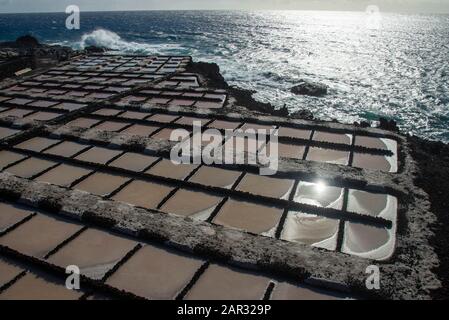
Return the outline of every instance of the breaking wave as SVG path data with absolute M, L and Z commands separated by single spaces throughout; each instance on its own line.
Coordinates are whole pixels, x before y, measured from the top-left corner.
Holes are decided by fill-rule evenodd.
M 120 37 L 117 33 L 104 29 L 98 29 L 89 33 L 82 35 L 81 40 L 72 46 L 79 49 L 84 49 L 90 46 L 102 47 L 125 53 L 144 54 L 160 54 L 169 53 L 172 51 L 179 50 L 180 45 L 174 44 L 158 44 L 140 43 L 132 41 L 127 41 Z
M 88 34 L 84 34 L 81 39 L 80 45 L 83 49 L 88 46 L 105 47 L 110 48 L 116 50 L 127 50 L 133 44 L 122 40 L 122 38 L 117 34 L 113 32 L 106 30 L 102 29 L 98 29 Z

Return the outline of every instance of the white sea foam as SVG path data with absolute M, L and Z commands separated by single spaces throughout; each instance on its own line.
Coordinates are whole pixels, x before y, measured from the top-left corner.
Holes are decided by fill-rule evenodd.
M 98 29 L 88 33 L 87 33 L 82 36 L 80 41 L 72 45 L 74 48 L 83 49 L 90 46 L 102 47 L 125 53 L 157 54 L 161 54 L 168 53 L 172 50 L 179 50 L 180 46 L 177 44 L 158 44 L 142 43 L 131 41 L 126 41 L 116 33 L 105 29 Z

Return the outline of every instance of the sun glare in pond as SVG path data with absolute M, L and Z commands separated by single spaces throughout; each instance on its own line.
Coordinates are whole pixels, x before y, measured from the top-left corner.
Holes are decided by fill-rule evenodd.
M 315 184 L 315 188 L 317 192 L 324 192 L 326 188 L 326 184 L 322 181 L 317 181 Z

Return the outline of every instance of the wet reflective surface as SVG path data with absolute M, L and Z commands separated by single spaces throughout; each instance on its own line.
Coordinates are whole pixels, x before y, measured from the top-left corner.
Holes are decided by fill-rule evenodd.
M 248 272 L 240 272 L 234 269 L 226 268 L 215 264 L 211 264 L 202 275 L 186 296 L 185 300 L 261 300 L 263 297 L 269 282 L 268 278 Z
M 345 223 L 344 241 L 342 251 L 348 253 L 368 258 L 380 260 L 385 260 L 391 257 L 394 253 L 396 237 L 397 215 L 398 205 L 396 197 L 390 195 L 373 193 L 357 190 L 350 190 L 348 198 L 348 210 L 362 214 L 381 217 L 392 221 L 392 228 L 383 228 L 370 226 L 349 222 Z
M 0 244 L 31 256 L 42 258 L 59 244 L 81 229 L 80 225 L 65 222 L 65 221 L 51 217 L 39 214 L 4 236 L 0 238 Z
M 111 193 L 117 189 L 122 185 L 130 179 L 123 176 L 109 174 L 105 173 L 97 172 L 82 181 L 73 187 L 73 188 L 91 193 L 96 195 L 103 196 L 107 195 Z
M 109 271 L 111 273 L 105 283 L 114 290 L 113 296 L 118 292 L 129 293 L 146 299 L 177 299 L 182 291 L 184 299 L 253 299 L 260 300 L 266 295 L 269 284 L 274 285 L 272 293 L 266 297 L 273 299 L 302 299 L 306 298 L 321 299 L 331 299 L 343 297 L 337 293 L 275 280 L 263 274 L 213 263 L 207 264 L 200 258 L 162 247 L 149 244 L 135 250 L 137 243 L 126 237 L 95 229 L 87 229 L 75 235 L 68 231 L 81 230 L 79 225 L 45 215 L 39 214 L 2 237 L 0 243 L 26 256 L 34 255 L 41 257 L 51 248 L 56 248 L 50 255 L 46 262 L 64 268 L 69 265 L 75 265 L 80 267 L 82 275 L 94 280 L 102 280 Z M 9 284 L 0 294 L 0 300 L 15 299 L 19 300 L 36 299 L 79 299 L 85 292 L 85 285 L 81 291 L 66 290 L 63 278 L 50 270 L 35 267 L 32 261 L 17 263 L 16 259 L 12 260 L 0 256 L 0 286 Z M 2 212 L 24 217 L 31 211 L 24 207 L 1 203 Z M 84 297 L 90 300 L 108 300 L 112 298 L 94 290 L 91 295 Z
M 286 219 L 282 233 L 281 238 L 290 241 L 298 242 L 332 250 L 336 249 L 339 224 L 338 220 L 328 218 L 312 214 L 308 214 L 303 212 L 289 212 Z M 325 208 L 341 209 L 343 205 L 343 188 L 329 186 L 320 180 L 315 183 L 303 182 L 299 183 L 294 197 L 294 201 L 304 204 Z
M 316 131 L 313 136 L 313 140 L 316 141 L 331 143 L 339 144 L 343 144 L 350 145 L 352 141 L 352 135 L 346 134 L 329 133 L 329 132 Z
M 275 287 L 272 293 L 271 299 L 276 300 L 330 300 L 343 299 L 346 297 L 343 295 L 338 295 L 330 291 L 322 290 L 305 286 L 296 286 L 286 282 L 279 282 Z
M 37 137 L 26 141 L 15 146 L 18 148 L 32 151 L 39 152 L 59 142 L 57 140 L 45 138 Z
M 281 137 L 291 137 L 300 139 L 309 140 L 310 137 L 312 132 L 311 130 L 298 129 L 294 128 L 282 127 L 278 129 L 278 135 Z
M 48 261 L 64 268 L 69 265 L 75 265 L 79 267 L 82 274 L 95 279 L 99 279 L 103 278 L 107 271 L 114 267 L 115 264 L 121 260 L 136 244 L 135 242 L 127 239 L 118 237 L 109 233 L 93 229 L 89 229 L 84 232 L 49 258 Z
M 10 261 L 0 257 L 0 287 L 2 287 L 19 275 L 23 270 L 23 269 L 14 264 Z
M 314 183 L 306 182 L 302 181 L 298 183 L 298 186 L 294 197 L 294 201 L 305 204 L 328 208 L 341 209 L 343 204 L 343 188 L 335 187 L 327 185 L 324 181 L 318 181 Z
M 289 241 L 297 242 L 331 250 L 336 250 L 339 221 L 315 215 L 298 212 L 289 212 L 286 219 L 282 233 L 281 239 Z
M 0 300 L 78 300 L 84 293 L 83 291 L 69 290 L 65 287 L 64 282 L 59 279 L 58 278 L 42 274 L 28 273 L 23 277 L 21 278 L 4 292 L 0 296 Z
M 241 174 L 241 172 L 237 171 L 226 170 L 224 169 L 206 166 L 202 166 L 189 180 L 189 181 L 205 185 L 224 188 L 231 188 Z
M 71 157 L 80 152 L 88 147 L 88 146 L 74 142 L 69 141 L 65 141 L 51 148 L 46 150 L 45 153 L 66 157 Z
M 19 130 L 9 128 L 1 127 L 0 128 L 0 139 L 3 139 L 11 136 L 21 131 Z
M 105 164 L 111 160 L 115 157 L 122 153 L 123 152 L 119 150 L 115 150 L 99 147 L 94 147 L 79 155 L 74 159 L 76 159 L 88 162 L 101 164 Z
M 165 212 L 183 216 L 188 216 L 200 220 L 206 220 L 211 214 L 222 198 L 209 195 L 199 192 L 190 191 L 182 189 L 176 192 L 160 209 Z
M 10 173 L 18 176 L 24 178 L 30 178 L 48 169 L 57 164 L 54 162 L 40 159 L 32 158 L 23 161 L 13 166 L 8 168 L 6 171 Z
M 74 182 L 90 173 L 90 170 L 79 167 L 63 164 L 62 164 L 41 175 L 34 179 L 35 181 L 44 182 L 61 186 L 66 187 L 71 186 Z
M 395 230 L 389 230 L 385 228 L 379 228 L 355 223 L 347 222 L 345 225 L 345 233 L 342 251 L 351 254 L 353 254 L 368 258 L 379 260 L 385 260 L 391 257 L 394 251 L 395 241 Z
M 155 157 L 149 156 L 136 153 L 132 153 L 128 152 L 118 158 L 108 165 L 115 167 L 121 168 L 137 172 L 140 172 L 155 162 L 158 159 Z
M 18 153 L 6 151 L 0 151 L 0 169 L 2 169 L 9 165 L 18 161 L 25 158 L 26 156 L 23 155 Z
M 354 153 L 354 157 L 353 159 L 352 166 L 358 168 L 374 170 L 379 170 L 387 172 L 397 172 L 397 165 L 391 163 L 389 157 L 376 155 L 356 153 Z
M 158 205 L 169 193 L 172 189 L 171 187 L 149 182 L 136 180 L 132 182 L 124 188 L 113 197 L 114 200 L 125 202 L 134 205 L 144 207 L 144 208 L 155 209 Z
M 223 225 L 228 227 L 235 228 L 258 234 L 273 236 L 282 214 L 282 210 L 277 208 L 269 207 L 251 203 L 233 200 L 228 200 L 221 209 L 213 220 L 214 223 Z
M 345 165 L 347 165 L 349 160 L 349 152 L 329 149 L 325 149 L 314 147 L 310 147 L 306 160 L 327 163 Z
M 144 246 L 129 260 L 115 272 L 113 276 L 107 280 L 107 284 L 149 299 L 174 299 L 188 283 L 199 268 L 202 265 L 203 261 L 152 246 Z
M 251 174 L 246 174 L 242 180 L 237 187 L 237 190 L 250 193 L 252 194 L 280 199 L 288 199 L 290 193 L 293 187 L 294 181 L 289 179 L 280 179 L 257 175 Z
M 149 170 L 148 169 L 147 173 L 159 176 L 182 180 L 188 176 L 198 165 L 186 164 L 179 164 L 175 163 L 168 159 L 164 159 L 159 162 Z
M 148 125 L 143 125 L 135 124 L 130 127 L 122 131 L 121 133 L 123 133 L 131 135 L 135 135 L 140 136 L 147 137 L 154 133 L 154 132 L 160 128 Z
M 31 215 L 34 212 L 26 209 L 26 208 L 16 205 L 9 204 L 0 202 L 0 232 L 2 232 Z

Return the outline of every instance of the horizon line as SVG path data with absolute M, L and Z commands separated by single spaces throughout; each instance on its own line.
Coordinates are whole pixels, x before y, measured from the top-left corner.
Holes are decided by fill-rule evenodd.
M 170 12 L 201 11 L 208 12 L 233 11 L 249 12 L 266 11 L 294 11 L 315 12 L 319 11 L 330 12 L 366 12 L 363 10 L 348 10 L 350 9 L 344 10 L 316 9 L 147 9 L 117 10 L 111 9 L 113 10 L 101 10 L 85 11 L 81 11 L 81 13 L 87 13 L 120 12 L 150 12 L 155 11 L 164 12 Z M 435 12 L 401 11 L 391 11 L 386 10 L 380 12 L 383 13 L 411 14 L 422 15 L 448 15 L 449 11 L 445 12 Z M 58 13 L 65 14 L 65 11 L 30 11 L 28 12 L 0 12 L 0 14 L 47 14 Z

